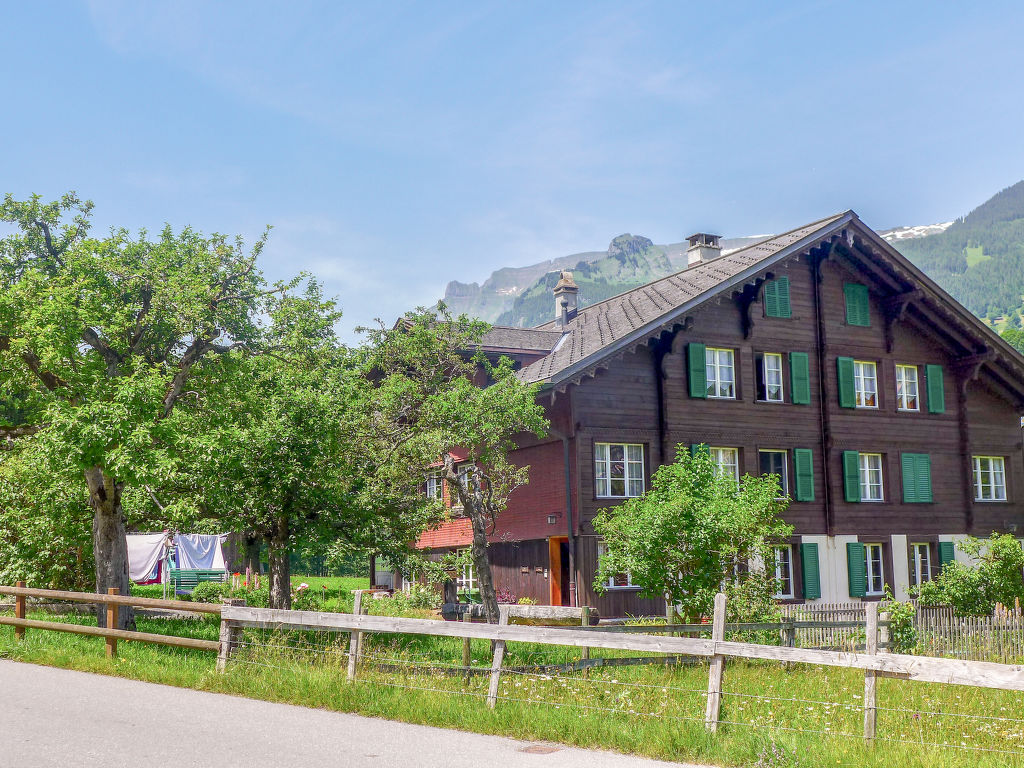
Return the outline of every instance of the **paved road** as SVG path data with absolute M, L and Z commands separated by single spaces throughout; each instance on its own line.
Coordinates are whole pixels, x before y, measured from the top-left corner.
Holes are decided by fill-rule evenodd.
M 622 768 L 685 767 L 678 764 L 401 723 L 19 663 L 0 660 L 0 768 L 91 768 L 152 768 L 169 764 L 177 768 L 413 768 L 424 767 L 465 768 Z M 107 705 L 118 702 L 111 715 Z

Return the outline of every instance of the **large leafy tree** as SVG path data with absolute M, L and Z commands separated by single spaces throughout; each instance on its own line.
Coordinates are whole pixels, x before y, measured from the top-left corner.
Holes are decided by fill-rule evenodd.
M 16 233 L 0 241 L 0 398 L 19 393 L 19 424 L 0 422 L 0 444 L 30 439 L 50 463 L 80 476 L 91 511 L 96 590 L 129 589 L 123 499 L 126 488 L 160 484 L 167 446 L 173 443 L 176 409 L 201 395 L 190 382 L 200 366 L 214 366 L 228 351 L 259 348 L 263 342 L 260 325 L 268 295 L 273 295 L 255 264 L 265 240 L 247 250 L 240 240 L 167 227 L 155 238 L 118 229 L 101 238 L 89 237 L 91 204 L 70 193 L 55 201 L 3 199 L 0 219 L 15 226 Z M 130 610 L 120 612 L 122 627 L 134 624 Z
M 971 566 L 956 562 L 945 563 L 935 578 L 912 589 L 922 605 L 952 605 L 960 615 L 991 615 L 997 604 L 1012 607 L 1019 601 L 1024 601 L 1024 552 L 1019 541 L 1010 535 L 993 533 L 987 540 L 968 536 L 956 545 L 972 560 Z
M 643 596 L 665 599 L 671 605 L 678 605 L 688 619 L 710 614 L 715 594 L 725 581 L 768 578 L 762 569 L 746 569 L 748 562 L 771 562 L 771 547 L 789 536 L 793 529 L 780 518 L 787 504 L 776 476 L 744 476 L 739 483 L 721 473 L 706 450 L 691 451 L 680 444 L 675 462 L 661 466 L 655 473 L 649 490 L 644 495 L 600 511 L 592 523 L 607 545 L 607 553 L 600 561 L 595 586 L 600 591 L 616 574 L 629 573 L 633 583 L 642 587 Z
M 536 401 L 536 387 L 519 382 L 508 357 L 493 363 L 478 351 L 488 325 L 462 316 L 454 319 L 442 305 L 437 311 L 418 310 L 392 328 L 382 327 L 369 331 L 364 363 L 367 377 L 373 383 L 362 399 L 367 484 L 364 491 L 400 506 L 423 506 L 426 502 L 422 488 L 428 473 L 439 470 L 472 527 L 471 555 L 488 621 L 498 622 L 498 606 L 488 554 L 488 538 L 514 489 L 528 481 L 528 467 L 517 466 L 507 458 L 519 437 L 529 433 L 542 436 L 548 426 L 541 407 Z

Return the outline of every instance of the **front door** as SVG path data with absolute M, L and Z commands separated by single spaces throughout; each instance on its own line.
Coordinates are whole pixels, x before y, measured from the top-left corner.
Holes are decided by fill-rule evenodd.
M 549 593 L 549 601 L 551 605 L 569 605 L 568 546 L 568 537 L 550 537 L 549 541 L 549 566 L 548 571 Z

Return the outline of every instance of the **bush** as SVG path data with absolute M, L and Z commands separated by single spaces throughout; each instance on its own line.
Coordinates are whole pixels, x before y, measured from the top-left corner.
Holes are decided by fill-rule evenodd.
M 512 591 L 506 588 L 502 588 L 497 590 L 496 591 L 496 598 L 498 603 L 507 604 L 517 604 L 517 597 Z
M 528 597 L 520 597 L 517 602 L 520 605 L 537 605 L 537 601 L 535 599 Z
M 1024 567 L 1024 551 L 1014 536 L 994 534 L 986 541 L 970 537 L 959 543 L 959 548 L 977 562 L 975 567 L 956 562 L 944 564 L 937 579 L 912 589 L 912 595 L 917 597 L 922 605 L 951 605 L 959 615 L 991 615 L 997 602 L 1011 607 L 1017 599 L 1024 600 L 1024 579 L 1021 574 Z
M 889 613 L 889 628 L 890 646 L 889 651 L 895 653 L 911 653 L 917 645 L 917 633 L 914 623 L 914 619 L 916 611 L 912 604 L 893 601 L 887 592 L 887 599 L 880 609 Z
M 222 597 L 228 596 L 231 591 L 231 587 L 230 583 L 224 582 L 215 582 L 207 581 L 205 582 L 200 582 L 193 590 L 190 596 L 191 601 L 195 602 L 210 603 L 220 603 Z

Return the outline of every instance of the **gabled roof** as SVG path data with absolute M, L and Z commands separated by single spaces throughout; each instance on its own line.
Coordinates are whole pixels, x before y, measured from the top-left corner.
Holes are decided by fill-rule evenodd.
M 914 322 L 922 331 L 933 334 L 953 349 L 959 376 L 975 379 L 983 369 L 989 382 L 1019 409 L 1024 411 L 1024 356 L 967 310 L 862 221 L 851 209 L 765 240 L 628 291 L 580 310 L 546 356 L 521 369 L 517 375 L 525 382 L 551 386 L 563 385 L 593 371 L 611 358 L 685 322 L 685 316 L 704 303 L 762 280 L 775 264 L 831 242 L 848 262 L 875 282 L 893 318 Z M 554 330 L 549 323 L 532 330 L 550 333 Z
M 707 262 L 694 265 L 674 274 L 628 291 L 582 309 L 566 328 L 562 337 L 547 356 L 523 368 L 518 375 L 527 383 L 557 384 L 583 370 L 596 362 L 657 331 L 705 301 L 734 286 L 741 285 L 756 273 L 768 268 L 777 261 L 798 253 L 839 231 L 856 217 L 852 211 L 846 211 L 762 241 Z

